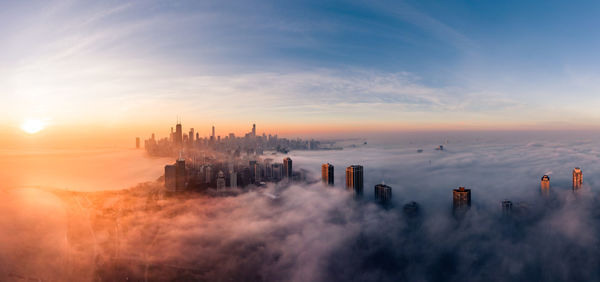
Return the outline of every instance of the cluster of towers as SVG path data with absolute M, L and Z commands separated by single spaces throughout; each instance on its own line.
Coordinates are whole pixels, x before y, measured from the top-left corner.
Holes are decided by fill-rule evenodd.
M 572 172 L 572 187 L 573 191 L 577 191 L 578 190 L 582 187 L 583 181 L 583 172 L 581 168 L 579 167 L 575 167 Z M 550 177 L 547 175 L 543 175 L 541 179 L 541 191 L 542 195 L 547 196 L 549 195 L 550 191 Z
M 345 171 L 346 175 L 346 190 L 354 192 L 355 197 L 360 197 L 363 195 L 364 185 L 364 179 L 363 166 L 359 165 L 352 165 L 347 167 Z M 375 185 L 374 189 L 375 199 L 382 203 L 387 203 L 391 201 L 392 195 L 392 188 L 389 186 L 383 183 Z M 334 167 L 331 163 L 326 163 L 321 165 L 322 182 L 330 186 L 334 186 Z
M 471 205 L 471 190 L 463 187 L 458 188 L 453 190 L 453 210 L 458 211 L 468 209 Z M 581 168 L 575 167 L 572 172 L 572 188 L 574 192 L 581 189 L 583 182 L 583 173 Z M 541 179 L 541 194 L 544 196 L 548 196 L 550 193 L 550 177 L 547 175 L 543 175 Z M 502 206 L 503 212 L 508 213 L 512 208 L 512 202 L 508 200 L 502 201 Z

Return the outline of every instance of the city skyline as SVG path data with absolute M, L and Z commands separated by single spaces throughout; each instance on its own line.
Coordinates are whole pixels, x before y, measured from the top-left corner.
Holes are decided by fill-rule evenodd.
M 1 23 L 9 27 L 1 32 L 9 43 L 0 48 L 5 63 L 2 70 L 0 129 L 6 136 L 20 132 L 48 131 L 43 138 L 60 144 L 64 135 L 81 127 L 95 128 L 78 132 L 89 143 L 98 138 L 123 145 L 125 138 L 113 138 L 133 129 L 137 136 L 154 124 L 167 125 L 175 115 L 202 128 L 215 124 L 227 131 L 237 132 L 238 125 L 249 119 L 272 131 L 278 127 L 282 134 L 372 132 L 418 130 L 597 130 L 600 119 L 595 110 L 600 102 L 596 96 L 595 79 L 598 75 L 593 52 L 600 42 L 589 34 L 596 20 L 581 16 L 600 9 L 596 2 L 567 9 L 558 3 L 467 4 L 422 2 L 321 4 L 314 2 L 299 4 L 271 2 L 236 4 L 181 3 L 171 6 L 157 1 L 121 3 L 99 3 L 48 1 L 6 3 Z M 559 11 L 562 16 L 561 24 L 548 21 Z M 36 137 L 24 135 L 19 142 L 30 142 Z M 478 15 L 495 14 L 484 21 Z M 312 21 L 300 16 L 296 12 L 311 16 Z M 535 8 L 534 17 L 526 12 Z M 572 93 L 580 99 L 569 99 Z

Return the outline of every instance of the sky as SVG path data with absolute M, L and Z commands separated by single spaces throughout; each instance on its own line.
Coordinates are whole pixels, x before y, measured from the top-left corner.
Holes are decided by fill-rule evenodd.
M 47 131 L 63 136 L 76 130 L 89 138 L 127 134 L 140 135 L 165 128 L 163 137 L 178 117 L 189 127 L 208 133 L 212 124 L 223 130 L 222 134 L 246 132 L 252 123 L 260 124 L 260 129 L 290 134 L 297 133 L 373 130 L 385 131 L 416 130 L 596 129 L 600 118 L 597 79 L 599 75 L 597 50 L 600 44 L 597 34 L 599 2 L 585 1 L 572 5 L 558 1 L 355 1 L 239 1 L 101 1 L 8 1 L 0 3 L 0 126 L 6 134 L 19 131 L 19 125 L 29 118 L 43 121 Z

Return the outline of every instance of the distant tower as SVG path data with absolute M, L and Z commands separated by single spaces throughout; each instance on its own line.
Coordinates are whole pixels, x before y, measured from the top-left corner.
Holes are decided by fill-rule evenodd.
M 289 157 L 287 157 L 283 159 L 283 176 L 286 178 L 291 179 L 292 177 L 292 159 Z
M 174 165 L 166 165 L 164 171 L 165 169 L 165 174 L 164 178 L 165 182 L 165 188 L 170 191 L 176 191 L 176 166 Z
M 573 171 L 573 190 L 577 190 L 577 189 L 581 188 L 583 181 L 582 171 L 579 167 L 575 167 Z
M 453 192 L 453 207 L 455 211 L 460 210 L 465 210 L 471 207 L 471 189 L 466 189 L 463 187 L 459 187 L 458 189 L 454 189 Z
M 182 127 L 181 123 L 178 122 L 176 126 L 175 137 L 174 135 L 175 141 L 174 139 L 175 145 L 180 146 L 183 144 L 183 138 Z
M 181 158 L 176 161 L 175 164 L 165 166 L 165 187 L 170 191 L 174 192 L 181 191 L 185 190 L 186 180 L 187 175 L 186 172 L 185 160 Z
M 282 179 L 283 175 L 283 165 L 280 163 L 273 163 L 271 166 L 271 171 L 273 180 L 275 181 L 279 181 Z
M 190 128 L 190 130 L 188 134 L 188 141 L 190 145 L 194 143 L 194 128 Z
M 136 137 L 136 149 L 140 149 L 140 137 Z
M 348 190 L 350 190 L 354 191 L 356 197 L 357 196 L 362 196 L 363 192 L 363 166 L 359 165 L 352 165 L 346 168 L 346 186 Z
M 256 126 L 257 125 L 253 124 L 252 129 L 252 136 L 256 136 Z
M 217 175 L 216 186 L 218 192 L 226 187 L 226 183 L 225 176 L 223 172 L 224 171 L 219 171 Z
M 230 176 L 230 187 L 233 188 L 237 188 L 237 173 L 234 171 L 232 170 L 229 172 Z
M 185 189 L 187 177 L 186 172 L 186 168 L 185 161 L 183 158 L 179 158 L 176 162 L 176 189 L 177 191 L 181 191 Z
M 334 184 L 334 167 L 332 164 L 326 163 L 327 164 L 322 164 L 322 181 L 327 184 L 331 186 L 335 185 Z
M 261 166 L 260 163 L 254 163 L 253 166 L 254 173 L 255 179 L 255 183 L 258 184 L 262 181 L 262 177 L 263 171 Z
M 388 203 L 391 201 L 392 195 L 392 189 L 390 186 L 386 185 L 383 183 L 375 185 L 374 190 L 375 200 L 381 203 Z
M 502 200 L 502 210 L 504 215 L 510 215 L 512 211 L 512 206 L 513 206 L 512 202 L 508 200 L 504 200 L 503 202 Z
M 215 140 L 215 127 L 213 124 L 212 129 L 212 136 L 211 134 L 213 140 L 214 138 Z
M 541 192 L 543 196 L 547 196 L 549 195 L 550 183 L 550 178 L 548 175 L 544 175 L 541 179 Z

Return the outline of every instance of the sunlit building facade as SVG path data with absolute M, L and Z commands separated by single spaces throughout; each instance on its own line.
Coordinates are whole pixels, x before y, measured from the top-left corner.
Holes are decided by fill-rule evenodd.
M 544 175 L 541 179 L 541 194 L 544 196 L 548 196 L 550 191 L 550 178 L 548 175 Z
M 453 192 L 453 208 L 455 211 L 460 210 L 465 210 L 470 208 L 471 204 L 471 189 L 467 189 L 464 187 L 459 187 L 458 189 L 454 189 Z
M 334 167 L 332 164 L 326 163 L 327 164 L 322 164 L 322 181 L 328 185 L 333 186 L 334 184 Z
M 358 196 L 362 196 L 363 192 L 363 166 L 359 165 L 352 165 L 346 168 L 346 188 L 349 190 L 354 191 L 355 195 Z
M 578 167 L 575 167 L 573 170 L 573 190 L 577 190 L 580 189 L 583 183 L 583 180 L 582 169 Z

